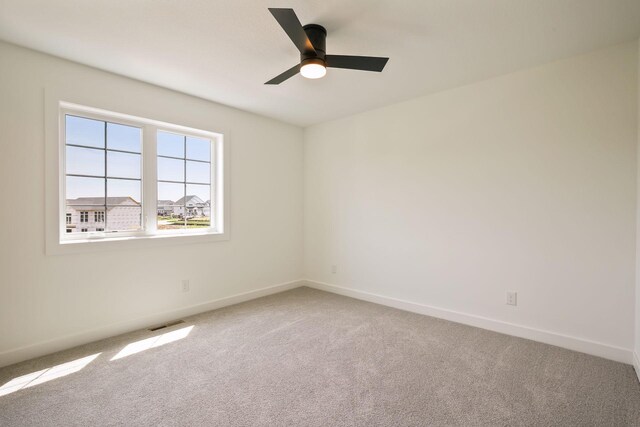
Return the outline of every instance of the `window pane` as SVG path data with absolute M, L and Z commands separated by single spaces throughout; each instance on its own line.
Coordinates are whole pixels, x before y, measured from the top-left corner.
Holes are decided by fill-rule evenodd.
M 157 157 L 158 180 L 175 181 L 180 181 L 184 182 L 184 169 L 185 165 L 183 160 L 170 159 L 161 157 Z
M 140 179 L 141 177 L 141 155 L 137 154 L 132 154 L 107 151 L 107 162 L 108 176 L 111 177 L 133 178 Z
M 187 200 L 187 204 L 194 203 L 194 204 L 199 203 L 203 203 L 211 200 L 211 191 L 209 185 L 203 185 L 187 184 L 186 188 L 187 198 L 195 196 L 197 198 L 192 198 L 189 200 Z
M 105 189 L 105 180 L 102 178 L 95 178 L 73 177 L 68 176 L 66 179 L 66 194 L 67 204 L 74 205 L 79 205 L 83 204 L 88 205 L 104 205 Z
M 77 117 L 76 116 L 66 115 L 65 119 L 66 137 L 66 143 L 69 144 L 103 148 L 105 147 L 104 135 L 105 129 L 105 123 L 101 121 Z
M 185 184 L 165 183 L 159 182 L 158 187 L 157 216 L 158 230 L 180 229 L 185 227 L 184 210 L 184 205 L 177 204 L 175 202 L 184 203 Z
M 201 216 L 195 216 L 187 217 L 186 224 L 186 228 L 191 229 L 202 229 L 210 227 L 211 222 L 210 221 L 210 216 L 206 215 Z
M 173 209 L 159 211 L 157 222 L 157 230 L 167 230 L 184 229 L 186 226 L 186 221 L 182 215 L 174 212 L 185 210 L 184 208 L 180 208 L 174 205 Z
M 157 154 L 160 155 L 167 156 L 184 158 L 184 136 L 166 132 L 158 131 L 157 138 Z
M 116 206 L 109 206 L 107 210 L 106 221 L 106 232 L 123 231 L 134 231 L 142 229 L 142 210 L 140 206 L 121 204 Z
M 210 184 L 210 163 L 206 163 L 198 162 L 186 161 L 186 169 L 187 181 L 191 182 Z
M 140 128 L 112 123 L 107 123 L 107 148 L 111 149 L 136 152 L 141 153 L 141 145 L 142 131 Z
M 187 228 L 204 228 L 209 227 L 211 223 L 210 218 L 211 217 L 210 194 L 211 190 L 209 185 L 199 185 L 187 184 L 187 195 L 185 205 L 185 215 L 187 222 Z
M 211 190 L 209 185 L 199 185 L 187 184 L 187 194 L 185 204 L 185 217 L 187 220 L 187 228 L 205 228 L 210 226 L 211 207 L 210 202 L 211 197 L 210 194 Z
M 175 215 L 171 216 L 160 216 L 159 214 L 157 222 L 157 230 L 169 230 L 182 229 L 186 228 L 186 221 L 180 216 Z
M 82 232 L 83 229 L 87 232 L 101 231 L 104 227 L 105 213 L 105 209 L 104 205 L 100 206 L 84 205 L 68 205 L 66 208 L 66 232 L 73 233 Z
M 67 146 L 66 151 L 65 165 L 67 174 L 89 175 L 100 176 L 104 176 L 105 151 L 100 150 Z
M 104 209 L 99 209 L 101 210 L 95 210 L 93 213 L 93 218 L 94 222 L 99 223 L 103 223 L 105 220 L 105 213 Z
M 188 159 L 210 161 L 211 159 L 211 155 L 210 151 L 211 145 L 210 140 L 206 139 L 190 137 L 186 137 L 186 156 Z
M 158 185 L 158 205 L 162 204 L 166 205 L 169 204 L 173 204 L 184 198 L 185 187 L 184 184 L 167 183 L 159 182 Z
M 141 197 L 141 181 L 135 180 L 107 179 L 107 197 L 108 195 L 107 204 L 110 205 L 118 205 L 122 203 L 129 203 L 133 202 L 140 205 Z M 128 200 L 130 198 L 133 200 Z

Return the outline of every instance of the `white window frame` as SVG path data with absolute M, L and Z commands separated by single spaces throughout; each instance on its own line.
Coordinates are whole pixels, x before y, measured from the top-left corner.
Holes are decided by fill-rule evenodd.
M 57 101 L 57 133 L 57 169 L 58 180 L 57 215 L 55 239 L 51 239 L 51 234 L 47 235 L 47 252 L 54 254 L 75 252 L 79 250 L 67 250 L 71 245 L 83 252 L 99 243 L 101 247 L 119 247 L 133 245 L 132 241 L 148 241 L 192 242 L 229 240 L 228 211 L 228 169 L 225 164 L 225 139 L 223 133 L 213 132 L 101 109 L 63 101 Z M 142 214 L 143 230 L 138 231 L 111 233 L 104 232 L 66 233 L 65 156 L 65 118 L 67 114 L 142 128 L 143 137 L 141 155 L 143 166 L 141 171 L 142 177 Z M 211 214 L 212 222 L 209 228 L 197 229 L 157 230 L 157 162 L 156 137 L 158 130 L 211 140 Z

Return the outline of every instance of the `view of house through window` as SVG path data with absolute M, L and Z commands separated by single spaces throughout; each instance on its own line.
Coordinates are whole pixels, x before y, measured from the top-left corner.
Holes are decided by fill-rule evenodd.
M 158 182 L 157 219 L 158 230 L 184 229 L 192 229 L 205 228 L 211 225 L 212 206 L 211 177 L 211 141 L 207 139 L 188 136 L 158 130 L 157 137 L 157 178 Z
M 110 232 L 133 231 L 142 229 L 142 179 L 141 174 L 142 132 L 141 128 L 70 115 L 65 115 L 65 154 L 66 233 L 103 231 Z

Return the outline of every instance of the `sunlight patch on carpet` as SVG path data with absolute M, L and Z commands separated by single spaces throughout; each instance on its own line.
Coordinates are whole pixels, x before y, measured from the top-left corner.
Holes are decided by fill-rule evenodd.
M 0 396 L 6 395 L 11 393 L 56 379 L 79 371 L 98 357 L 102 353 L 98 353 L 78 359 L 28 374 L 15 378 L 0 387 Z
M 184 338 L 188 336 L 194 326 L 186 327 L 157 336 L 131 343 L 125 347 L 110 360 L 112 361 L 126 357 L 149 349 L 158 347 Z

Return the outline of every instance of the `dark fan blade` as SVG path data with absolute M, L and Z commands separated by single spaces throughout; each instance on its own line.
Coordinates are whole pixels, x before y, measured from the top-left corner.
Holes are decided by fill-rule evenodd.
M 316 54 L 316 52 L 293 9 L 283 8 L 269 8 L 269 10 L 290 38 L 301 53 L 311 53 Z
M 336 55 L 326 55 L 325 59 L 327 67 L 359 70 L 381 72 L 384 68 L 389 58 L 377 57 L 358 56 Z
M 293 67 L 282 73 L 264 84 L 269 85 L 275 85 L 279 84 L 292 77 L 299 73 L 300 69 L 300 64 L 298 64 Z

